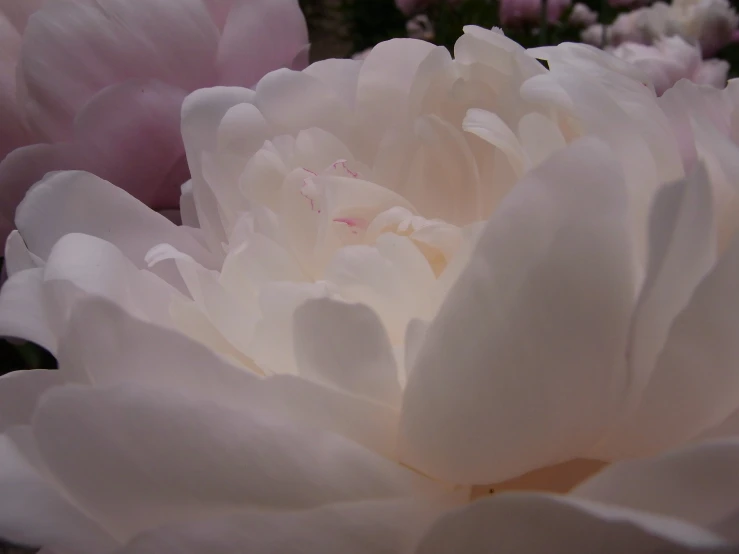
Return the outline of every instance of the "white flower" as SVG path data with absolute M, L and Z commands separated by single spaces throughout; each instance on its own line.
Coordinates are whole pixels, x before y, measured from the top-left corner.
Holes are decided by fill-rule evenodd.
M 714 59 L 710 60 L 702 60 L 700 49 L 687 43 L 680 36 L 662 38 L 653 47 L 634 43 L 622 43 L 611 52 L 616 56 L 639 67 L 648 73 L 657 93 L 661 95 L 681 79 L 687 79 L 699 84 L 711 85 L 718 88 L 722 88 L 726 86 L 729 65 L 726 61 Z
M 619 15 L 607 31 L 608 45 L 617 46 L 624 42 L 634 42 L 644 44 L 650 44 L 665 37 L 678 35 L 693 45 L 699 45 L 704 55 L 711 56 L 731 41 L 732 35 L 739 25 L 739 16 L 727 0 L 675 0 L 670 5 L 660 2 Z M 582 39 L 591 44 L 594 31 L 588 31 Z
M 712 55 L 731 41 L 732 35 L 739 25 L 739 16 L 728 0 L 673 0 L 667 25 L 667 34 L 677 34 L 685 38 L 697 41 L 706 55 Z
M 585 27 L 590 26 L 596 23 L 598 17 L 597 13 L 592 10 L 585 4 L 579 2 L 574 5 L 571 13 L 569 17 L 569 20 L 572 24 Z
M 739 410 L 738 321 L 739 245 L 736 241 L 736 145 L 713 133 L 715 123 L 699 108 L 688 120 L 698 131 L 687 136 L 704 163 L 685 157 L 679 122 L 639 68 L 591 47 L 569 44 L 526 52 L 498 32 L 469 27 L 450 57 L 446 49 L 410 39 L 379 44 L 365 60 L 327 60 L 300 72 L 280 70 L 263 78 L 255 89 L 220 88 L 197 91 L 184 104 L 183 134 L 193 177 L 181 200 L 186 226 L 178 227 L 112 185 L 82 171 L 51 174 L 33 188 L 21 206 L 5 251 L 10 277 L 0 294 L 0 332 L 40 342 L 58 356 L 60 372 L 18 372 L 0 380 L 0 535 L 64 553 L 380 552 L 428 554 L 466 552 L 593 552 L 604 545 L 641 554 L 672 546 L 684 552 L 726 544 L 737 512 L 736 441 L 685 447 L 696 440 L 735 434 Z M 617 463 L 654 454 L 657 459 Z M 532 55 L 548 60 L 548 71 Z

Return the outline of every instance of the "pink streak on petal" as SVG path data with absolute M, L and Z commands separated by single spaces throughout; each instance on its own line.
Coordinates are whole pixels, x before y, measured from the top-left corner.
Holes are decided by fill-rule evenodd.
M 359 175 L 358 173 L 351 170 L 347 165 L 347 164 L 346 160 L 338 160 L 338 161 L 333 164 L 332 163 L 332 168 L 335 170 L 339 168 L 339 167 L 343 168 L 346 172 L 348 174 L 353 178 L 357 178 Z
M 353 228 L 366 229 L 369 224 L 367 220 L 363 218 L 336 218 L 332 221 L 339 223 L 343 223 Z

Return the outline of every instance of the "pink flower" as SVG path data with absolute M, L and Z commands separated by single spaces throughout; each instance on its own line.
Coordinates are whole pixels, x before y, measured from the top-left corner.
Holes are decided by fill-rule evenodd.
M 499 11 L 500 19 L 503 26 L 514 25 L 525 23 L 536 23 L 540 20 L 541 0 L 501 0 Z M 571 4 L 571 0 L 548 0 L 547 5 L 547 10 L 548 20 L 551 22 L 559 20 L 564 12 Z
M 650 4 L 652 0 L 608 0 L 609 5 L 616 8 L 635 8 L 640 6 L 644 6 Z
M 435 2 L 441 1 L 453 4 L 459 4 L 462 0 L 396 0 L 396 5 L 400 11 L 409 16 L 418 12 L 425 8 L 426 6 Z
M 399 10 L 403 12 L 404 14 L 409 15 L 420 9 L 426 5 L 427 1 L 425 0 L 396 0 L 396 4 Z
M 253 86 L 265 73 L 284 66 L 300 68 L 307 66 L 308 43 L 306 23 L 296 0 L 46 0 L 0 0 L 0 124 L 3 130 L 0 143 L 0 241 L 12 228 L 15 208 L 31 185 L 49 171 L 64 169 L 86 169 L 118 185 L 157 210 L 177 209 L 181 185 L 190 177 L 180 133 L 180 112 L 183 99 L 192 90 L 219 85 Z

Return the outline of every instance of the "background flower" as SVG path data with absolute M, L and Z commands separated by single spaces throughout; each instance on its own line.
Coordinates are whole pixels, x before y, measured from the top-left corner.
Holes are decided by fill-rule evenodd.
M 0 169 L 0 241 L 11 230 L 14 210 L 30 185 L 49 171 L 63 169 L 86 169 L 121 186 L 155 209 L 176 209 L 181 185 L 189 177 L 179 130 L 180 104 L 189 91 L 216 84 L 250 86 L 268 71 L 283 66 L 303 67 L 307 62 L 307 29 L 296 0 L 144 0 L 135 3 L 119 0 L 54 0 L 47 3 L 11 0 L 3 2 L 0 23 L 8 31 L 3 34 L 2 99 L 3 142 Z M 9 153 L 14 148 L 34 142 L 41 143 Z
M 500 3 L 500 20 L 502 25 L 520 25 L 526 23 L 531 24 L 535 24 L 539 22 L 541 18 L 541 1 L 537 0 L 502 0 Z M 547 2 L 547 16 L 549 21 L 554 22 L 559 20 L 564 12 L 571 4 L 571 0 L 551 0 Z
M 607 44 L 616 46 L 624 42 L 632 42 L 644 44 L 651 44 L 665 37 L 678 36 L 691 44 L 699 45 L 704 56 L 711 56 L 731 42 L 733 33 L 739 24 L 739 17 L 727 0 L 675 0 L 670 4 L 660 2 L 628 12 L 620 14 L 606 30 Z M 597 31 L 591 30 L 582 35 L 583 41 L 593 44 L 594 37 L 599 36 Z
M 662 94 L 681 79 L 687 79 L 699 84 L 711 85 L 717 88 L 726 87 L 729 64 L 721 59 L 703 60 L 699 48 L 692 46 L 679 37 L 675 36 L 662 39 L 652 46 L 648 46 L 634 43 L 623 43 L 614 49 L 612 53 L 616 56 L 643 69 L 649 75 L 658 95 Z

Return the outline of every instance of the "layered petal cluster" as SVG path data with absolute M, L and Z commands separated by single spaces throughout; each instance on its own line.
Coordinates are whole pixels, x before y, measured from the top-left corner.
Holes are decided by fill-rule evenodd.
M 681 79 L 687 79 L 698 84 L 712 85 L 717 88 L 724 88 L 727 83 L 727 77 L 729 69 L 729 63 L 723 60 L 715 59 L 703 60 L 700 48 L 691 45 L 678 36 L 673 36 L 661 39 L 651 46 L 634 43 L 623 43 L 611 51 L 614 55 L 641 68 L 649 75 L 658 95 L 662 94 L 677 83 Z
M 48 171 L 63 169 L 85 169 L 122 187 L 154 209 L 177 209 L 180 185 L 189 178 L 179 127 L 181 104 L 188 92 L 218 84 L 252 86 L 267 72 L 284 66 L 307 66 L 307 27 L 296 0 L 99 0 L 6 0 L 0 3 L 1 52 L 0 79 L 0 121 L 3 129 L 0 150 L 0 206 L 0 240 L 13 228 L 13 212 L 28 188 Z
M 728 0 L 675 0 L 670 4 L 659 2 L 619 15 L 613 23 L 605 29 L 606 45 L 617 46 L 624 42 L 633 42 L 643 44 L 650 44 L 664 37 L 679 36 L 694 45 L 699 45 L 704 56 L 711 56 L 730 42 L 734 33 L 739 25 L 739 16 Z M 601 46 L 601 37 L 605 34 L 601 25 L 595 25 L 583 32 L 582 39 L 586 42 L 597 46 Z
M 594 552 L 606 545 L 615 552 L 698 551 L 736 538 L 738 499 L 736 471 L 739 400 L 736 281 L 739 277 L 737 145 L 711 108 L 710 86 L 657 97 L 648 76 L 635 66 L 589 46 L 568 44 L 527 52 L 497 32 L 472 27 L 457 43 L 453 59 L 445 48 L 405 38 L 380 44 L 363 60 L 326 60 L 299 71 L 270 72 L 253 89 L 222 87 L 197 91 L 184 102 L 182 129 L 192 179 L 182 190 L 183 227 L 175 225 L 120 189 L 84 171 L 48 174 L 21 203 L 6 250 L 10 277 L 0 293 L 0 332 L 38 342 L 56 354 L 61 370 L 14 373 L 0 379 L 0 537 L 78 554 L 173 552 L 381 552 L 422 554 L 468 552 Z M 678 119 L 681 101 L 694 107 Z

